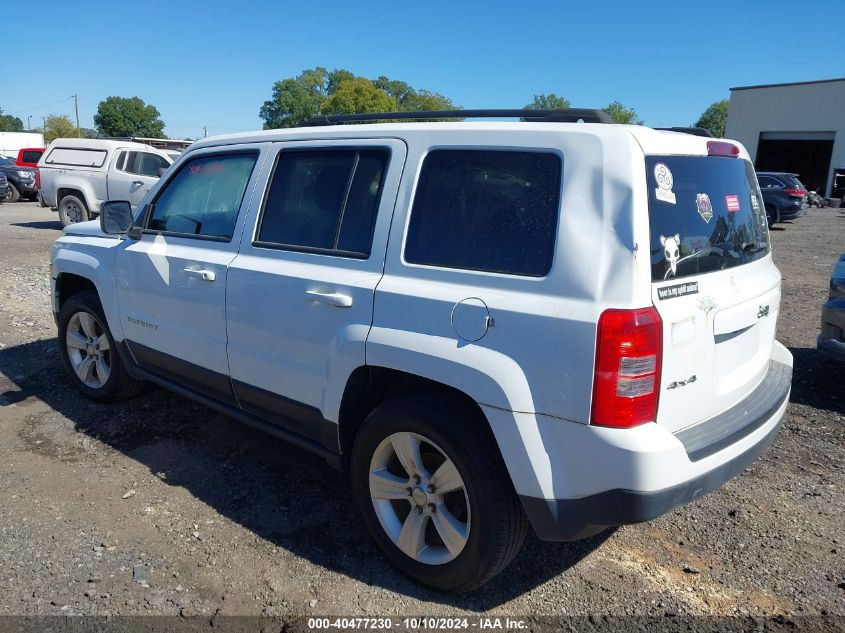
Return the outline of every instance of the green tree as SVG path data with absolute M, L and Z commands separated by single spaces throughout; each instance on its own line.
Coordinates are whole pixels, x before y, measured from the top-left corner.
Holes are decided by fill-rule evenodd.
M 274 83 L 271 98 L 263 103 L 259 112 L 265 129 L 293 127 L 320 113 L 326 114 L 367 112 L 456 109 L 455 105 L 445 96 L 426 90 L 416 90 L 406 82 L 389 78 L 383 75 L 374 80 L 358 77 L 348 70 L 340 69 L 329 71 L 322 66 L 304 71 L 294 78 L 283 79 Z
M 425 90 L 416 91 L 412 90 L 403 100 L 399 106 L 399 110 L 410 111 L 452 110 L 456 108 L 452 101 L 443 95 Z
M 387 77 L 382 75 L 372 82 L 373 84 L 388 95 L 396 100 L 398 110 L 411 110 L 412 108 L 406 107 L 406 100 L 412 95 L 416 94 L 413 88 L 406 82 L 397 80 L 392 80 Z
M 391 112 L 397 109 L 395 98 L 389 96 L 382 90 L 376 87 L 372 81 L 362 77 L 342 81 L 333 92 L 321 105 L 321 114 L 349 114 L 365 112 Z
M 721 100 L 710 105 L 703 113 L 695 124 L 695 127 L 706 129 L 715 137 L 720 138 L 725 136 L 725 132 L 729 105 L 729 100 Z
M 301 72 L 297 77 L 281 80 L 274 83 L 272 95 L 260 108 L 259 115 L 264 121 L 264 129 L 270 129 L 292 127 L 299 125 L 309 118 L 319 114 L 322 102 L 327 98 L 331 84 L 330 75 L 336 80 L 348 71 L 336 70 L 330 74 L 323 66 Z
M 77 137 L 77 130 L 73 122 L 67 116 L 52 114 L 46 117 L 45 125 L 43 130 L 45 143 L 51 142 L 57 138 L 70 138 Z
M 531 103 L 524 106 L 525 109 L 565 109 L 571 106 L 570 101 L 564 97 L 560 97 L 553 93 L 547 94 L 535 94 Z
M 614 101 L 604 108 L 604 110 L 610 117 L 614 123 L 639 125 L 643 125 L 643 120 L 640 119 L 635 109 L 627 107 L 618 101 Z
M 23 131 L 24 127 L 21 119 L 11 115 L 2 115 L 2 109 L 0 109 L 0 131 L 14 132 Z
M 159 111 L 153 105 L 148 105 L 138 97 L 127 98 L 115 96 L 110 96 L 98 104 L 97 112 L 94 117 L 94 121 L 101 136 L 108 137 L 133 137 L 164 138 L 165 123 L 161 120 Z

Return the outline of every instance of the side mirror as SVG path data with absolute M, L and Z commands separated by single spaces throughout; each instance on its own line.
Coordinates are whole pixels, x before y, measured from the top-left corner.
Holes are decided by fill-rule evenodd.
M 122 235 L 128 232 L 133 223 L 133 218 L 130 203 L 127 201 L 109 201 L 101 204 L 100 217 L 100 223 L 101 229 L 104 233 L 112 235 Z

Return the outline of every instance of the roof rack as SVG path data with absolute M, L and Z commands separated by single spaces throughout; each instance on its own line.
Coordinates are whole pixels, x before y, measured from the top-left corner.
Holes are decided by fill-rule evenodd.
M 654 128 L 655 130 L 676 132 L 689 134 L 704 137 L 714 138 L 713 134 L 707 129 L 696 127 L 663 127 L 659 128 Z
M 519 118 L 528 122 L 574 122 L 597 123 L 614 123 L 608 114 L 600 109 L 568 108 L 566 109 L 489 109 L 418 111 L 324 115 L 315 116 L 305 121 L 301 126 L 322 126 L 356 122 L 395 120 L 423 120 L 451 118 L 465 119 L 470 118 Z

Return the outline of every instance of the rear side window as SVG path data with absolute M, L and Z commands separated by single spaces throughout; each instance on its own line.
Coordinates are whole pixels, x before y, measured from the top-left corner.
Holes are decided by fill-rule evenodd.
M 561 184 L 562 160 L 554 153 L 475 150 L 435 150 L 428 154 L 423 164 L 412 209 L 404 256 L 408 263 L 537 277 L 545 276 L 551 269 L 554 252 Z
M 257 156 L 251 153 L 199 157 L 184 163 L 179 171 L 166 185 L 154 202 L 147 228 L 154 231 L 230 239 L 233 234 L 236 220 Z
M 726 157 L 680 156 L 647 156 L 646 161 L 649 190 L 650 248 L 652 276 L 654 282 L 691 276 L 739 266 L 764 257 L 769 251 L 769 239 L 763 199 L 755 183 L 755 174 L 749 161 Z
M 55 147 L 50 151 L 45 160 L 45 164 L 52 165 L 61 165 L 91 167 L 100 167 L 104 164 L 107 154 L 106 150 Z
M 389 155 L 388 151 L 380 149 L 368 150 L 285 151 L 280 152 L 264 206 L 256 245 L 319 252 L 363 258 L 369 257 L 376 217 Z

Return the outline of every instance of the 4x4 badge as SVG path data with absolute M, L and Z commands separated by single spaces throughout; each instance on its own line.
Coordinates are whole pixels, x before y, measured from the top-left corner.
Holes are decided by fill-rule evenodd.
M 713 218 L 713 213 L 711 201 L 708 194 L 704 193 L 696 194 L 696 204 L 699 215 L 708 223 Z

